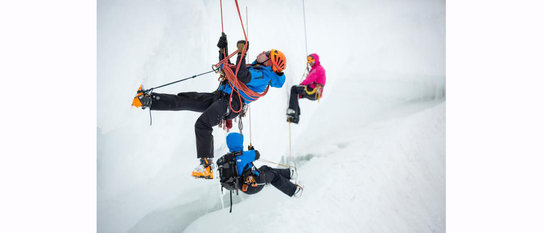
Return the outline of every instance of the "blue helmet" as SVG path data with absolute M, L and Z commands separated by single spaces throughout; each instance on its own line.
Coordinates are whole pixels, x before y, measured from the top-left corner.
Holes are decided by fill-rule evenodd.
M 233 132 L 228 134 L 226 139 L 228 148 L 229 148 L 230 152 L 238 152 L 243 151 L 243 143 L 244 139 L 242 134 L 235 132 Z

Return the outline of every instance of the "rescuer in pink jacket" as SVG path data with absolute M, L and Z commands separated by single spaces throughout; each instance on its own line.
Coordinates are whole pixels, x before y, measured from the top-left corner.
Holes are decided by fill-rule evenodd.
M 314 53 L 307 56 L 307 61 L 311 68 L 305 80 L 298 85 L 292 86 L 289 104 L 289 108 L 287 110 L 287 121 L 298 124 L 299 121 L 300 111 L 298 100 L 300 98 L 306 98 L 313 101 L 321 98 L 326 81 L 326 77 L 324 68 L 320 65 L 319 56 Z

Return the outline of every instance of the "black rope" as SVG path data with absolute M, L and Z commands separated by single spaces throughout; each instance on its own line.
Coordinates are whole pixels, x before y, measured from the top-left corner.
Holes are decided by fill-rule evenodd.
M 198 74 L 197 74 L 187 78 L 182 79 L 165 84 L 159 86 L 144 90 L 138 91 L 138 93 L 142 93 L 151 95 L 151 94 L 155 88 L 156 89 L 170 85 L 180 82 L 190 79 L 195 78 L 199 76 L 213 72 L 218 72 L 219 69 L 214 67 L 214 65 L 212 65 L 212 69 L 213 70 Z M 152 118 L 151 109 L 149 109 L 150 123 L 150 127 L 152 124 Z
M 167 86 L 180 82 L 190 79 L 195 78 L 199 76 L 213 72 L 214 72 L 218 71 L 212 67 L 212 69 L 213 70 L 198 74 L 197 74 L 187 78 L 182 79 L 168 83 L 155 87 L 141 91 L 144 93 L 148 93 L 151 92 L 155 89 L 161 88 Z

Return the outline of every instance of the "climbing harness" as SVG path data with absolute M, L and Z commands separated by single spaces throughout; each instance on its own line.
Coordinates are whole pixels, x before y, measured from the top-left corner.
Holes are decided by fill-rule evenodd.
M 250 184 L 252 188 L 253 187 L 257 187 L 258 185 L 258 184 L 253 176 L 254 175 L 251 175 L 247 176 L 242 185 L 241 191 L 246 192 Z
M 306 94 L 312 96 L 310 95 L 315 95 L 315 96 L 318 101 L 318 103 L 321 97 L 321 90 L 322 86 L 319 84 L 314 84 L 317 86 L 312 90 L 308 90 L 308 85 L 305 86 L 305 90 Z

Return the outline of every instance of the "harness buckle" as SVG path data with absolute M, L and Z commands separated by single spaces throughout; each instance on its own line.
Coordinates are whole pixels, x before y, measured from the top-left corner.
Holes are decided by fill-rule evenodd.
M 255 179 L 251 174 L 250 176 L 246 177 L 245 181 L 244 182 L 245 184 L 244 185 L 250 184 L 253 187 L 257 187 L 258 185 Z M 247 187 L 246 188 L 247 190 Z

